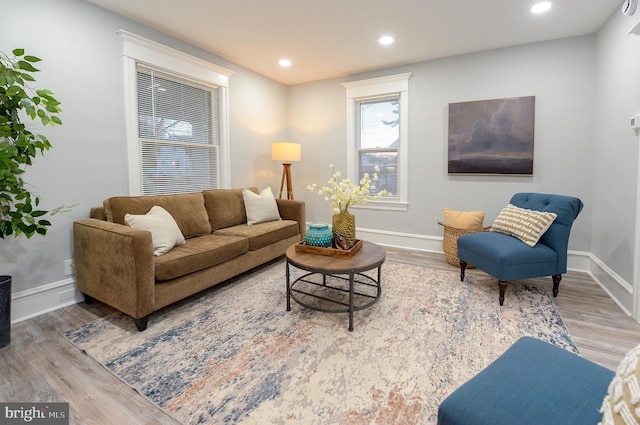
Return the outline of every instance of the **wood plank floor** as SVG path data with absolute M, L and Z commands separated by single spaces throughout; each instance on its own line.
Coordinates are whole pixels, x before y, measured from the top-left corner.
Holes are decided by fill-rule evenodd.
M 64 308 L 17 324 L 12 327 L 12 340 L 9 346 L 0 349 L 0 402 L 70 402 L 71 424 L 93 424 L 100 425 L 121 424 L 174 425 L 179 423 L 129 387 L 62 337 L 62 332 L 92 320 L 112 314 L 115 310 L 97 302 L 90 305 L 80 304 Z M 586 273 L 568 272 L 560 285 L 560 292 L 555 302 L 575 342 L 583 356 L 611 369 L 615 369 L 620 360 L 629 349 L 640 343 L 640 325 L 624 313 Z M 396 261 L 455 271 L 458 269 L 446 263 L 443 254 L 427 253 L 387 247 L 388 258 Z M 551 289 L 551 278 L 535 280 Z M 484 273 L 474 269 L 467 272 L 478 274 Z M 508 309 L 508 292 L 504 307 Z M 496 302 L 499 293 L 496 285 Z

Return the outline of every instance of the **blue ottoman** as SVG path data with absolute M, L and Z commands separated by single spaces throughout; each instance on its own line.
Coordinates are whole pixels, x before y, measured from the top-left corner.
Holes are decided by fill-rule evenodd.
M 529 337 L 522 337 L 488 367 L 453 392 L 441 403 L 438 413 L 438 425 L 596 425 L 603 418 L 599 410 L 605 397 L 614 372 L 572 353 L 545 342 Z

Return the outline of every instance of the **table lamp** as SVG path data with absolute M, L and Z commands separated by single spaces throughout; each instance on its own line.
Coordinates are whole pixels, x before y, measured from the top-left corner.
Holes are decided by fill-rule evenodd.
M 292 161 L 300 161 L 301 157 L 301 145 L 296 143 L 282 142 L 277 142 L 272 144 L 272 160 L 283 161 L 283 170 L 279 195 L 279 198 L 282 199 L 283 188 L 286 180 L 287 194 L 287 199 L 294 200 L 292 185 L 291 171 L 290 169 Z

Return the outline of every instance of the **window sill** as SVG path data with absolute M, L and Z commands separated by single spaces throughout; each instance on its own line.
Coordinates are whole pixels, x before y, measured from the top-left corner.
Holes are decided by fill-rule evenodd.
M 399 211 L 408 211 L 408 202 L 394 201 L 396 202 L 386 201 L 369 201 L 365 203 L 351 207 L 353 209 L 367 209 L 376 210 Z

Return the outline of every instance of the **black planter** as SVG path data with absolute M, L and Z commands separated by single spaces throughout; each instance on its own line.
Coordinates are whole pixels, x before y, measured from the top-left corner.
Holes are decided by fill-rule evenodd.
M 10 342 L 11 316 L 11 286 L 12 280 L 11 276 L 0 276 L 0 348 L 7 346 Z

